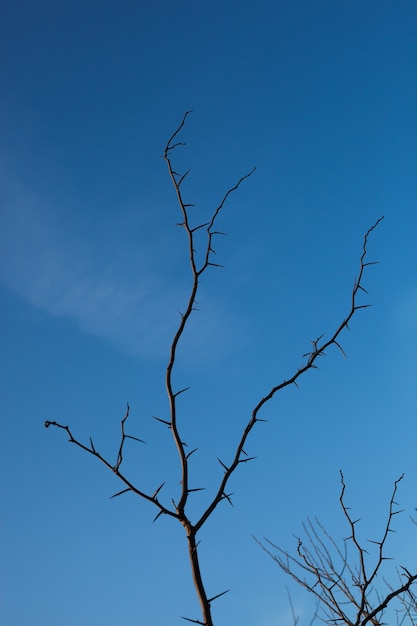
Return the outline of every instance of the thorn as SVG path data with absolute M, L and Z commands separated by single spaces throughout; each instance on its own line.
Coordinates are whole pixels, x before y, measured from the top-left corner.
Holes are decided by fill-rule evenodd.
M 174 398 L 175 398 L 186 391 L 190 389 L 190 387 L 185 387 L 187 388 L 184 388 L 173 394 Z
M 198 448 L 194 448 L 193 450 L 189 452 L 186 456 L 187 461 L 191 455 L 198 450 Z
M 318 342 L 323 338 L 325 333 L 322 333 L 315 341 L 311 341 L 311 342 L 314 346 L 316 348 Z
M 204 490 L 207 488 L 190 488 L 189 490 L 188 488 L 188 493 Z
M 409 570 L 405 567 L 404 566 L 400 566 L 401 569 L 404 570 L 406 574 L 402 574 L 405 575 L 406 575 L 411 578 L 413 576 Z
M 92 438 L 90 436 L 89 440 L 90 438 L 90 443 L 92 452 L 96 454 L 96 452 L 93 442 Z
M 210 603 L 216 599 L 224 595 L 230 591 L 229 589 L 227 590 L 226 590 L 209 599 L 208 598 L 208 603 Z
M 153 520 L 153 523 L 157 522 L 156 521 L 164 512 L 163 510 L 160 510 Z
M 154 419 L 168 426 L 168 428 L 171 428 L 171 423 L 169 421 L 159 418 L 155 416 L 153 416 L 153 420 Z
M 187 176 L 191 170 L 189 168 L 181 177 L 177 184 L 178 188 L 179 188 L 184 180 Z
M 339 349 L 342 353 L 345 358 L 347 358 L 346 354 L 339 343 L 335 340 L 334 339 L 334 343 Z
M 131 491 L 131 488 L 127 488 L 123 490 L 117 493 L 116 493 L 109 498 L 110 499 L 114 498 L 123 494 L 129 491 Z
M 229 468 L 223 463 L 219 457 L 217 457 L 217 459 L 224 469 L 226 473 L 227 472 Z
M 193 233 L 196 231 L 209 225 L 209 223 L 208 222 L 199 225 L 191 229 L 190 232 Z
M 159 492 L 163 487 L 165 484 L 165 480 L 155 491 L 153 495 L 152 494 L 152 499 L 156 499 L 157 496 Z
M 180 617 L 185 620 L 193 623 L 200 624 L 202 626 L 206 626 L 205 623 L 198 620 L 193 619 L 182 616 Z
M 393 511 L 392 510 L 392 515 L 394 515 L 399 514 L 404 512 L 404 509 L 399 509 L 401 510 Z M 392 531 L 395 532 L 397 531 Z
M 146 442 L 143 440 L 134 436 L 129 435 L 125 435 L 126 438 L 129 438 L 145 444 Z

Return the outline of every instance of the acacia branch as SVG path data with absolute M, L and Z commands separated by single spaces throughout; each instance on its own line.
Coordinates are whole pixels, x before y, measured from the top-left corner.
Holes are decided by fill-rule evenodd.
M 66 431 L 69 437 L 69 442 L 74 444 L 103 463 L 109 469 L 126 485 L 125 489 L 113 495 L 112 498 L 127 492 L 131 491 L 140 497 L 154 504 L 159 510 L 159 514 L 165 514 L 175 518 L 178 517 L 177 513 L 169 509 L 159 502 L 157 496 L 163 485 L 157 489 L 155 493 L 151 495 L 139 489 L 135 486 L 121 473 L 120 468 L 122 460 L 122 453 L 124 442 L 127 437 L 142 441 L 138 438 L 129 436 L 124 433 L 124 424 L 128 416 L 129 411 L 128 409 L 125 415 L 121 422 L 122 438 L 117 458 L 116 465 L 111 463 L 97 451 L 90 436 L 90 446 L 87 446 L 73 436 L 72 432 L 68 425 L 63 425 L 55 421 L 46 420 L 44 424 L 47 429 L 52 426 Z
M 214 236 L 222 233 L 214 230 L 216 220 L 230 195 L 237 190 L 244 180 L 251 176 L 255 168 L 239 179 L 237 183 L 226 192 L 218 205 L 213 212 L 211 218 L 208 222 L 192 227 L 187 209 L 192 205 L 184 201 L 181 189 L 181 185 L 189 170 L 182 176 L 174 170 L 171 159 L 173 151 L 179 146 L 184 146 L 185 142 L 177 142 L 176 140 L 185 123 L 187 118 L 191 111 L 187 111 L 178 127 L 167 142 L 164 152 L 163 157 L 167 165 L 169 175 L 173 185 L 182 216 L 183 221 L 180 225 L 185 229 L 188 240 L 189 261 L 192 274 L 192 284 L 185 312 L 181 314 L 180 322 L 171 345 L 169 360 L 166 372 L 166 387 L 169 404 L 170 416 L 170 427 L 180 459 L 181 467 L 181 495 L 176 509 L 180 517 L 184 516 L 184 509 L 189 495 L 188 460 L 178 426 L 176 400 L 178 393 L 173 390 L 173 371 L 175 366 L 178 344 L 183 334 L 187 323 L 196 305 L 200 279 L 209 266 L 220 266 L 211 260 L 214 253 L 212 242 Z M 194 238 L 195 231 L 205 228 L 206 234 L 206 243 L 202 262 L 198 266 Z
M 213 512 L 222 499 L 228 482 L 238 465 L 243 462 L 244 448 L 248 436 L 257 422 L 262 421 L 258 416 L 261 410 L 279 391 L 292 384 L 296 385 L 299 378 L 308 371 L 317 367 L 315 363 L 319 356 L 323 356 L 328 348 L 334 345 L 344 354 L 345 354 L 338 341 L 339 337 L 343 330 L 349 328 L 349 323 L 357 310 L 371 306 L 358 304 L 358 293 L 365 290 L 362 284 L 363 275 L 366 267 L 376 262 L 366 262 L 367 246 L 369 236 L 382 220 L 382 216 L 369 228 L 364 237 L 358 277 L 354 282 L 351 297 L 350 307 L 347 315 L 343 320 L 329 339 L 320 343 L 323 335 L 316 340 L 312 341 L 313 349 L 304 356 L 308 357 L 307 362 L 303 365 L 289 378 L 277 385 L 272 387 L 269 392 L 260 400 L 253 410 L 250 418 L 237 445 L 236 451 L 233 459 L 226 469 L 215 496 L 196 524 L 196 529 L 199 529 Z

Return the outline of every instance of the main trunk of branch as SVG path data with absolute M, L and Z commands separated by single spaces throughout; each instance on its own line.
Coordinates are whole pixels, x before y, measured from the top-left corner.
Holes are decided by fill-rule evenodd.
M 196 539 L 196 534 L 193 527 L 186 525 L 189 554 L 194 584 L 201 608 L 204 626 L 213 626 L 210 603 L 207 597 L 202 579 L 201 574 L 198 556 L 198 549 Z

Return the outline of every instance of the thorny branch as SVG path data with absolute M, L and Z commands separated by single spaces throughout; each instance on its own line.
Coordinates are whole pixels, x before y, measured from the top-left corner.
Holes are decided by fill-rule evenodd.
M 201 277 L 209 266 L 218 266 L 211 260 L 214 253 L 213 244 L 213 237 L 220 233 L 214 230 L 215 221 L 228 198 L 254 171 L 254 169 L 244 176 L 240 178 L 236 185 L 227 191 L 213 213 L 209 222 L 200 224 L 196 226 L 191 226 L 188 209 L 191 205 L 185 203 L 182 195 L 181 186 L 189 171 L 182 175 L 178 174 L 173 168 L 171 157 L 173 150 L 179 146 L 185 145 L 184 143 L 175 141 L 191 111 L 187 111 L 180 125 L 168 141 L 164 153 L 164 157 L 182 215 L 183 221 L 180 225 L 184 227 L 188 240 L 189 260 L 192 273 L 192 286 L 185 311 L 181 316 L 180 323 L 171 345 L 170 356 L 166 374 L 166 386 L 170 409 L 170 426 L 180 458 L 182 475 L 182 493 L 178 504 L 176 508 L 179 515 L 183 515 L 189 493 L 188 478 L 188 457 L 178 430 L 177 418 L 176 401 L 178 394 L 173 391 L 172 375 L 175 364 L 178 344 L 182 336 L 188 320 L 195 306 Z M 203 259 L 199 267 L 197 264 L 195 245 L 195 232 L 204 228 L 206 232 L 206 246 Z
M 304 355 L 308 360 L 287 379 L 271 388 L 254 408 L 238 442 L 232 459 L 228 464 L 218 459 L 224 471 L 218 487 L 209 503 L 196 522 L 192 523 L 186 512 L 189 494 L 194 491 L 189 485 L 189 459 L 196 449 L 186 453 L 186 445 L 180 433 L 177 411 L 177 398 L 188 389 L 174 390 L 173 373 L 177 358 L 177 349 L 189 319 L 196 307 L 199 287 L 202 277 L 209 267 L 220 267 L 213 260 L 214 253 L 213 238 L 224 233 L 216 229 L 217 220 L 228 199 L 253 172 L 255 168 L 240 178 L 234 186 L 228 189 L 208 220 L 194 225 L 191 219 L 190 210 L 193 205 L 184 200 L 182 188 L 189 171 L 181 174 L 175 171 L 172 161 L 173 151 L 186 144 L 177 139 L 191 111 L 188 111 L 168 141 L 163 154 L 181 213 L 182 221 L 179 225 L 186 231 L 191 277 L 190 291 L 184 312 L 180 316 L 180 322 L 171 344 L 165 379 L 169 408 L 169 419 L 154 418 L 169 427 L 179 456 L 181 479 L 181 492 L 177 503 L 172 500 L 173 508 L 160 503 L 158 495 L 165 483 L 161 484 L 152 495 L 134 486 L 121 471 L 125 440 L 130 438 L 142 441 L 125 433 L 125 424 L 129 414 L 129 406 L 121 424 L 121 440 L 115 464 L 110 463 L 96 449 L 91 439 L 89 447 L 74 437 L 69 427 L 54 421 L 45 421 L 45 427 L 55 426 L 66 431 L 70 441 L 86 452 L 94 456 L 115 473 L 125 486 L 115 497 L 130 491 L 155 505 L 158 510 L 155 520 L 164 514 L 176 519 L 183 525 L 187 538 L 192 575 L 202 611 L 203 621 L 187 618 L 183 619 L 207 626 L 213 626 L 210 603 L 227 592 L 218 593 L 209 599 L 206 593 L 201 574 L 198 553 L 197 533 L 214 511 L 220 502 L 225 499 L 231 503 L 230 495 L 226 491 L 229 480 L 239 465 L 254 459 L 247 455 L 244 448 L 250 433 L 257 422 L 264 421 L 258 416 L 263 406 L 282 389 L 292 384 L 297 385 L 298 378 L 311 369 L 317 367 L 316 362 L 319 356 L 323 356 L 328 348 L 334 345 L 344 354 L 338 338 L 357 311 L 368 306 L 357 302 L 359 291 L 366 292 L 362 284 L 365 268 L 374 263 L 366 261 L 368 237 L 383 218 L 379 219 L 365 234 L 358 276 L 353 285 L 350 307 L 346 317 L 327 341 L 322 341 L 322 337 L 312 342 L 312 351 Z M 196 247 L 196 232 L 201 242 L 201 235 L 205 233 L 205 244 L 198 263 Z
M 370 541 L 378 546 L 375 562 L 373 566 L 367 566 L 370 556 L 359 540 L 356 529 L 358 520 L 353 519 L 344 501 L 345 485 L 343 473 L 340 471 L 342 488 L 339 501 L 348 525 L 350 534 L 344 539 L 342 550 L 316 517 L 313 523 L 309 518 L 302 526 L 307 538 L 307 544 L 298 538 L 297 555 L 293 556 L 264 537 L 265 544 L 254 538 L 262 548 L 279 566 L 284 572 L 292 577 L 297 583 L 315 596 L 320 605 L 322 621 L 332 625 L 337 624 L 349 626 L 381 626 L 384 612 L 394 599 L 398 599 L 402 606 L 403 620 L 408 617 L 408 624 L 415 626 L 416 597 L 411 587 L 417 579 L 417 574 L 412 574 L 402 566 L 399 586 L 393 587 L 387 583 L 388 592 L 383 596 L 377 593 L 373 585 L 377 576 L 381 576 L 383 565 L 388 558 L 386 554 L 386 545 L 389 533 L 394 532 L 392 526 L 394 517 L 403 511 L 394 509 L 397 504 L 395 500 L 398 486 L 403 476 L 395 481 L 384 530 L 380 541 Z M 351 546 L 357 556 L 355 565 L 348 553 Z M 402 612 L 397 610 L 397 616 Z
M 376 228 L 384 217 L 380 217 L 366 233 L 364 237 L 362 254 L 360 258 L 360 266 L 358 278 L 354 282 L 351 298 L 351 306 L 347 315 L 330 338 L 320 343 L 322 336 L 312 342 L 313 348 L 311 352 L 304 355 L 308 357 L 307 362 L 303 365 L 289 378 L 272 388 L 258 403 L 252 411 L 251 417 L 244 430 L 241 438 L 237 446 L 235 455 L 232 462 L 228 467 L 221 463 L 225 470 L 224 475 L 217 492 L 211 503 L 196 524 L 196 529 L 201 527 L 214 510 L 221 500 L 225 498 L 225 492 L 228 481 L 239 464 L 249 460 L 246 456 L 244 448 L 248 436 L 256 423 L 262 421 L 258 416 L 264 405 L 274 397 L 276 393 L 288 386 L 293 384 L 297 386 L 297 380 L 310 369 L 317 368 L 316 361 L 318 357 L 323 356 L 328 348 L 333 345 L 337 346 L 341 352 L 345 354 L 338 341 L 339 337 L 343 330 L 349 328 L 349 323 L 357 310 L 371 306 L 366 304 L 358 304 L 357 297 L 360 291 L 366 292 L 362 284 L 362 280 L 365 268 L 376 263 L 366 261 L 368 238 L 372 231 Z
M 87 446 L 75 438 L 68 425 L 63 425 L 55 421 L 46 420 L 44 424 L 46 428 L 54 426 L 67 432 L 69 438 L 69 442 L 74 444 L 86 452 L 92 455 L 98 459 L 118 477 L 126 486 L 126 488 L 110 497 L 113 498 L 130 491 L 144 499 L 151 502 L 159 508 L 160 512 L 171 516 L 176 517 L 174 513 L 160 503 L 157 496 L 163 484 L 151 495 L 144 492 L 132 484 L 120 470 L 120 467 L 123 459 L 122 454 L 123 448 L 126 438 L 129 438 L 144 443 L 142 439 L 124 434 L 124 425 L 129 413 L 129 406 L 128 404 L 126 413 L 121 422 L 122 437 L 117 457 L 116 463 L 112 464 L 98 452 L 94 445 L 92 438 L 90 436 L 90 446 Z

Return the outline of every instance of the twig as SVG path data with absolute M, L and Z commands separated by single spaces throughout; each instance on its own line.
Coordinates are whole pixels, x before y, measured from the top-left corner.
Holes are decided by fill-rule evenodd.
M 344 541 L 344 550 L 340 549 L 334 540 L 316 519 L 314 524 L 308 520 L 308 525 L 303 525 L 308 541 L 306 545 L 299 538 L 295 557 L 274 544 L 268 539 L 264 538 L 265 544 L 254 538 L 261 547 L 279 566 L 282 570 L 293 578 L 297 583 L 315 596 L 320 604 L 322 615 L 321 619 L 328 624 L 339 624 L 349 626 L 364 626 L 368 624 L 379 626 L 384 612 L 394 599 L 398 599 L 406 608 L 406 615 L 411 618 L 413 605 L 417 606 L 411 587 L 417 579 L 417 574 L 412 574 L 402 567 L 402 576 L 405 581 L 400 580 L 400 585 L 394 588 L 388 585 L 390 591 L 381 597 L 372 586 L 376 578 L 382 575 L 382 568 L 387 558 L 384 554 L 389 533 L 393 532 L 392 525 L 394 516 L 402 512 L 394 509 L 396 492 L 403 476 L 395 481 L 383 534 L 381 540 L 373 542 L 378 546 L 377 558 L 374 565 L 368 571 L 365 560 L 366 551 L 359 541 L 356 530 L 357 521 L 351 515 L 344 499 L 346 487 L 342 471 L 340 472 L 342 485 L 339 501 L 351 534 Z M 347 550 L 348 543 L 354 546 L 357 558 L 356 566 L 350 563 Z M 329 550 L 333 549 L 340 562 L 339 567 L 334 563 Z M 267 546 L 271 546 L 277 553 L 272 552 Z M 417 622 L 411 621 L 414 626 Z
M 235 455 L 231 463 L 226 466 L 222 463 L 223 467 L 227 468 L 225 472 L 216 494 L 211 502 L 196 524 L 196 529 L 199 529 L 213 512 L 221 500 L 229 479 L 240 463 L 246 441 L 253 428 L 258 421 L 263 421 L 257 416 L 262 408 L 280 391 L 286 387 L 293 384 L 297 385 L 297 380 L 304 374 L 311 369 L 316 368 L 315 363 L 318 357 L 324 354 L 330 346 L 334 345 L 345 354 L 338 342 L 338 338 L 344 329 L 348 328 L 349 323 L 356 311 L 369 305 L 359 305 L 357 301 L 358 292 L 363 289 L 361 283 L 363 276 L 365 267 L 374 263 L 365 261 L 367 250 L 367 244 L 370 233 L 376 228 L 383 218 L 383 216 L 377 220 L 373 226 L 369 228 L 364 237 L 362 254 L 360 260 L 359 276 L 355 281 L 351 296 L 351 303 L 350 308 L 346 317 L 339 325 L 329 340 L 320 343 L 322 336 L 312 342 L 313 346 L 313 350 L 305 356 L 309 356 L 307 362 L 303 365 L 290 377 L 272 388 L 258 403 L 252 411 L 251 417 L 244 430 L 236 449 Z

